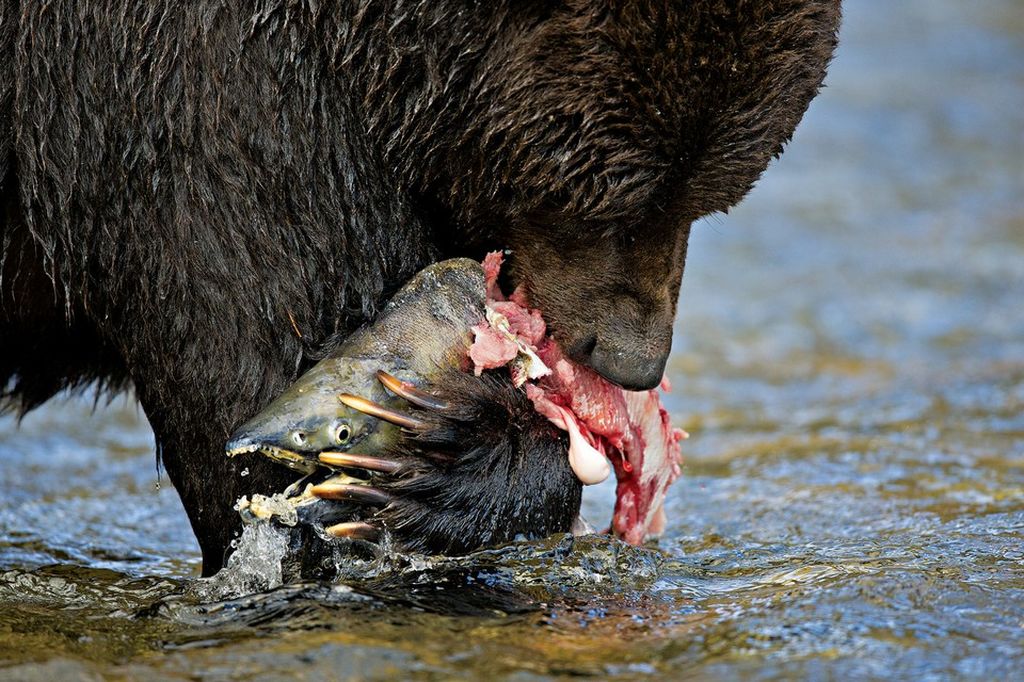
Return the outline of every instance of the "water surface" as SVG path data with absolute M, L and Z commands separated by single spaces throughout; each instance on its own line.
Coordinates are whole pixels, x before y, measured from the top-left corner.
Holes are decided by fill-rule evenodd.
M 573 542 L 566 538 L 482 554 L 463 563 L 426 567 L 432 586 L 404 587 L 398 600 L 372 587 L 289 586 L 255 597 L 212 602 L 196 592 L 199 552 L 174 492 L 156 470 L 152 437 L 136 406 L 124 397 L 94 410 L 90 399 L 54 401 L 22 421 L 0 418 L 0 677 L 273 677 L 450 678 L 505 674 L 520 680 L 577 675 L 617 678 L 754 677 L 1007 678 L 1024 668 L 1024 8 L 1012 0 L 965 3 L 951 0 L 849 1 L 840 50 L 827 84 L 786 153 L 739 209 L 694 226 L 670 372 L 675 389 L 668 402 L 677 424 L 691 431 L 684 477 L 670 495 L 668 532 L 656 547 L 632 549 L 602 538 Z M 585 513 L 596 522 L 609 518 L 613 491 L 605 485 L 588 493 Z

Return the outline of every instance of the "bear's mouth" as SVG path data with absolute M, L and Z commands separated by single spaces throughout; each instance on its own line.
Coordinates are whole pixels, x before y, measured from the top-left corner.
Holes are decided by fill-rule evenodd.
M 669 485 L 680 475 L 681 457 L 679 443 L 688 434 L 672 427 L 657 390 L 630 391 L 610 382 L 591 368 L 573 362 L 550 335 L 539 311 L 530 307 L 521 289 L 506 297 L 498 285 L 503 256 L 499 251 L 489 254 L 483 263 L 487 284 L 487 322 L 472 328 L 476 339 L 469 353 L 477 374 L 486 369 L 508 368 L 514 385 L 522 387 L 538 412 L 569 434 L 569 462 L 578 479 L 586 485 L 600 482 L 609 474 L 609 460 L 618 480 L 616 507 L 611 529 L 629 543 L 638 544 L 650 535 L 658 535 L 664 524 L 663 502 Z M 660 375 L 657 384 L 668 391 L 669 385 Z

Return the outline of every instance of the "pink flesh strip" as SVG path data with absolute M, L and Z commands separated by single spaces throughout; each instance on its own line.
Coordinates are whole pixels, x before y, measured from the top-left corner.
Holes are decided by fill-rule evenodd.
M 610 383 L 588 368 L 577 365 L 564 356 L 557 344 L 546 335 L 546 327 L 539 311 L 530 308 L 519 289 L 506 299 L 496 283 L 503 257 L 498 251 L 486 256 L 483 265 L 487 282 L 489 311 L 503 317 L 516 342 L 486 322 L 474 328 L 475 340 L 470 352 L 476 373 L 508 365 L 514 376 L 521 378 L 521 364 L 513 361 L 522 353 L 521 345 L 537 356 L 551 371 L 525 383 L 524 388 L 539 413 L 569 433 L 569 461 L 579 480 L 587 486 L 607 479 L 611 463 L 617 478 L 616 503 L 612 526 L 615 533 L 628 542 L 636 544 L 661 533 L 665 524 L 664 500 L 668 487 L 680 474 L 681 456 L 679 442 L 687 434 L 672 427 L 657 391 L 628 392 Z M 665 378 L 660 386 L 665 392 L 671 389 Z

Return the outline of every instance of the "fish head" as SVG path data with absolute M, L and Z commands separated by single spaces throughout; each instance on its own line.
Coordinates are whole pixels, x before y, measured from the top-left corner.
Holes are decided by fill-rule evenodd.
M 373 323 L 360 328 L 233 434 L 226 447 L 228 456 L 259 453 L 303 473 L 312 473 L 319 464 L 319 455 L 326 452 L 376 455 L 393 449 L 398 443 L 403 425 L 407 428 L 416 422 L 395 412 L 409 409 L 403 397 L 411 395 L 406 387 L 427 384 L 443 371 L 467 364 L 473 326 L 483 321 L 486 290 L 483 268 L 469 259 L 452 259 L 430 265 L 407 282 L 384 307 Z M 381 371 L 393 382 L 388 391 L 377 377 Z
M 346 404 L 339 386 L 350 392 L 357 392 L 383 402 L 392 400 L 376 379 L 375 373 L 382 363 L 381 359 L 338 357 L 323 361 L 309 371 L 280 396 L 235 431 L 225 448 L 229 457 L 258 452 L 302 473 L 311 473 L 318 467 L 318 457 L 322 452 L 380 451 L 398 439 L 399 431 L 396 425 L 369 415 Z

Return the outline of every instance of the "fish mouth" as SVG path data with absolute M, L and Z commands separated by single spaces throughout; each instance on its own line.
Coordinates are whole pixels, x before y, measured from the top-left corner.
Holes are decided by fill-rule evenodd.
M 263 444 L 248 444 L 230 448 L 226 451 L 227 457 L 258 453 L 305 475 L 311 474 L 319 470 L 331 471 L 356 469 L 371 472 L 394 474 L 402 468 L 402 463 L 392 459 L 370 455 L 336 451 L 329 449 L 317 453 L 313 459 L 308 455 L 275 446 Z
M 320 468 L 333 469 L 339 468 L 364 470 L 392 474 L 401 469 L 401 464 L 394 460 L 368 455 L 343 452 L 327 449 L 316 454 L 314 459 L 309 455 L 267 444 L 249 444 L 229 448 L 226 452 L 228 457 L 257 453 L 264 455 L 301 473 L 308 474 Z
M 229 446 L 226 451 L 228 458 L 246 454 L 259 453 L 289 468 L 304 474 L 311 474 L 321 466 L 317 459 L 311 459 L 309 455 L 304 454 L 276 446 L 263 443 L 247 443 L 234 446 Z
M 305 454 L 273 445 L 249 442 L 229 444 L 225 453 L 230 457 L 251 454 L 261 454 L 300 473 L 302 477 L 277 494 L 253 494 L 251 499 L 243 497 L 235 508 L 246 518 L 292 526 L 299 524 L 311 525 L 323 538 L 375 542 L 379 540 L 382 530 L 379 525 L 360 519 L 366 512 L 360 509 L 386 507 L 393 501 L 389 493 L 372 485 L 374 474 L 394 474 L 402 468 L 401 462 L 375 456 L 330 450 Z

